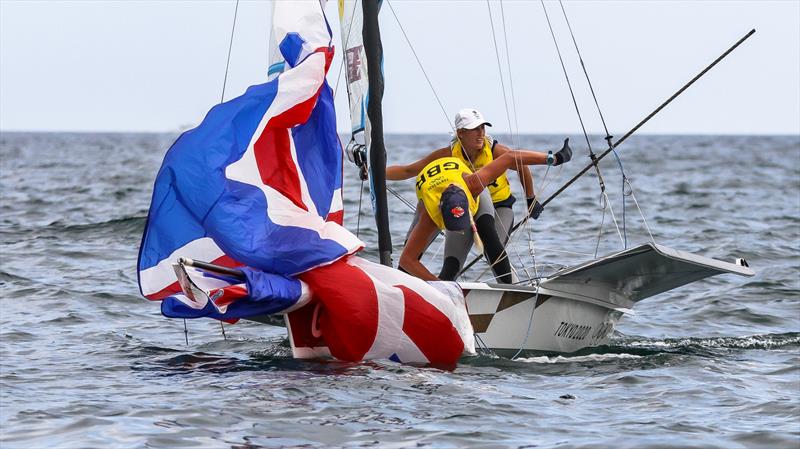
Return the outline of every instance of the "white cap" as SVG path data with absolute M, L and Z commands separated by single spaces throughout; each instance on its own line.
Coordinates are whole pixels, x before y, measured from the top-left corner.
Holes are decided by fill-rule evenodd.
M 465 108 L 467 109 L 462 109 L 456 114 L 454 124 L 456 129 L 474 129 L 481 125 L 485 124 L 492 127 L 491 123 L 486 121 L 481 113 L 477 109 Z

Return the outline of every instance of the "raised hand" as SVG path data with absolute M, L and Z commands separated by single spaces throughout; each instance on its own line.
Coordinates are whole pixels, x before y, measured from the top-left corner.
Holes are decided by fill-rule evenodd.
M 554 166 L 557 166 L 563 163 L 570 161 L 572 157 L 572 151 L 569 145 L 569 137 L 564 142 L 562 149 L 557 152 L 554 156 L 555 160 L 553 163 Z

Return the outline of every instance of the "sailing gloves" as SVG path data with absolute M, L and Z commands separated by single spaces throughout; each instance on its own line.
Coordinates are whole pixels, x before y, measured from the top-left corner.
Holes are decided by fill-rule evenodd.
M 526 198 L 527 204 L 527 209 L 529 213 L 530 218 L 534 219 L 534 220 L 538 219 L 540 215 L 543 210 L 543 206 L 534 198 Z
M 549 165 L 557 166 L 562 164 L 571 160 L 572 156 L 572 151 L 569 145 L 569 138 L 564 140 L 564 144 L 561 150 L 554 154 L 551 152 L 548 153 L 547 161 Z
M 569 138 L 566 138 L 562 148 L 554 154 L 550 151 L 547 156 L 547 165 L 557 166 L 562 164 L 571 160 L 572 156 L 572 151 L 569 145 Z M 534 198 L 526 198 L 530 218 L 535 220 L 538 219 L 543 210 L 543 206 Z

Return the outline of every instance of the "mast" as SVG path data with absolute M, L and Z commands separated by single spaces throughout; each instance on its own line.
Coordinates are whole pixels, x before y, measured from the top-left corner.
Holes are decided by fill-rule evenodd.
M 375 216 L 378 233 L 378 244 L 380 263 L 384 265 L 392 266 L 391 254 L 392 247 L 388 216 L 388 208 L 385 171 L 386 165 L 386 153 L 383 136 L 382 113 L 383 80 L 382 73 L 382 49 L 378 17 L 380 5 L 378 0 L 362 0 L 362 6 L 363 18 L 364 22 L 362 31 L 364 50 L 366 55 L 369 84 L 367 104 L 367 114 L 370 124 L 369 169 Z

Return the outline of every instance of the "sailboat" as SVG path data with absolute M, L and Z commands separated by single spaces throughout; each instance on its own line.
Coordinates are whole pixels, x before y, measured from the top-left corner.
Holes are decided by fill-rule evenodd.
M 564 268 L 543 278 L 523 280 L 512 285 L 480 282 L 458 282 L 465 295 L 467 308 L 478 346 L 500 355 L 513 355 L 525 351 L 570 353 L 589 347 L 607 344 L 622 316 L 629 314 L 636 303 L 650 297 L 708 277 L 726 273 L 747 276 L 755 275 L 744 259 L 725 262 L 677 250 L 651 241 L 573 266 Z M 362 177 L 368 178 L 378 235 L 380 263 L 391 264 L 391 237 L 389 232 L 385 172 L 386 160 L 383 142 L 381 105 L 383 92 L 380 32 L 377 18 L 379 5 L 372 1 L 340 0 L 339 11 L 352 126 L 351 137 L 346 150 L 349 160 L 357 166 Z M 639 127 L 642 123 L 615 143 L 608 137 L 610 149 L 615 148 Z M 606 153 L 593 160 L 594 167 Z M 749 36 L 751 32 L 727 52 L 724 56 Z
M 378 1 L 339 1 L 350 110 L 353 119 L 352 138 L 343 152 L 336 136 L 331 93 L 325 78 L 333 53 L 329 27 L 322 11 L 311 2 L 275 1 L 273 35 L 279 52 L 270 65 L 271 82 L 251 87 L 244 95 L 214 107 L 200 126 L 183 134 L 168 152 L 158 176 L 139 256 L 139 283 L 143 297 L 161 301 L 162 315 L 177 318 L 208 317 L 230 322 L 240 319 L 286 326 L 294 358 L 334 357 L 344 360 L 387 358 L 403 362 L 452 363 L 463 354 L 474 354 L 477 347 L 503 355 L 515 355 L 522 351 L 571 352 L 607 343 L 619 321 L 638 301 L 707 277 L 727 273 L 751 277 L 754 273 L 742 259 L 733 264 L 691 254 L 649 242 L 555 272 L 547 277 L 511 285 L 478 282 L 426 283 L 391 267 L 391 242 L 387 206 L 381 101 L 383 93 Z M 356 164 L 369 181 L 379 237 L 379 265 L 356 256 L 364 244 L 342 227 L 342 153 Z

